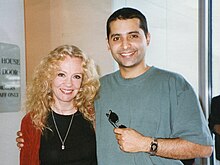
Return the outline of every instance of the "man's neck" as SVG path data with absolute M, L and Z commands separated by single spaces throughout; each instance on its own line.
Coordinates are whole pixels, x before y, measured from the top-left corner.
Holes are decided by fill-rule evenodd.
M 139 67 L 134 67 L 128 68 L 120 67 L 119 66 L 121 75 L 124 79 L 128 79 L 135 78 L 141 75 L 150 69 L 150 66 L 146 65 L 147 66 Z

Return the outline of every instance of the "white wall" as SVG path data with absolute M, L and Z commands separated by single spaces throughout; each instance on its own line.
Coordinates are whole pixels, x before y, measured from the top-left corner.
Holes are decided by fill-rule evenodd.
M 24 24 L 24 11 L 23 0 L 0 0 L 0 42 L 14 44 L 19 46 L 20 50 L 20 58 L 21 62 L 20 66 L 21 76 L 21 99 L 24 95 L 25 79 L 25 55 Z M 0 115 L 0 165 L 14 165 L 19 164 L 19 152 L 16 146 L 15 137 L 16 139 L 16 133 L 20 126 L 20 121 L 22 116 L 22 112 L 18 110 L 14 110 L 20 112 L 1 112 Z M 0 108 L 2 107 L 0 104 Z

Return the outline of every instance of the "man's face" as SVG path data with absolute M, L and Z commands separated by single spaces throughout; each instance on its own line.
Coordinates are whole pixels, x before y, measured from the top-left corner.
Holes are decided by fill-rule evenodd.
M 144 59 L 147 47 L 150 39 L 149 34 L 145 35 L 144 31 L 139 27 L 139 19 L 135 18 L 132 19 L 122 20 L 117 19 L 117 20 L 110 23 L 110 31 L 108 43 L 108 46 L 112 53 L 113 57 L 119 65 L 120 68 L 129 68 L 144 64 Z

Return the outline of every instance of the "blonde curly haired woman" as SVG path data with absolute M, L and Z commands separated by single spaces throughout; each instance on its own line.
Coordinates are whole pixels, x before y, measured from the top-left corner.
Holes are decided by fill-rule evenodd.
M 97 72 L 96 67 L 92 59 L 88 58 L 78 47 L 71 45 L 62 45 L 52 51 L 44 58 L 42 60 L 35 70 L 32 81 L 27 90 L 26 109 L 27 113 L 22 120 L 21 127 L 22 136 L 25 140 L 24 147 L 22 147 L 20 154 L 20 164 L 23 165 L 43 165 L 47 164 L 78 165 L 97 165 L 96 154 L 96 146 L 95 133 L 93 125 L 95 116 L 93 103 L 98 91 L 100 85 L 99 80 L 99 76 Z

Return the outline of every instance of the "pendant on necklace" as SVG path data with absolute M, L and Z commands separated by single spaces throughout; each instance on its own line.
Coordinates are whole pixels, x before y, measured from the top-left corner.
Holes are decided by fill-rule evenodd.
M 62 148 L 63 151 L 65 148 L 64 144 L 63 143 L 61 148 Z

